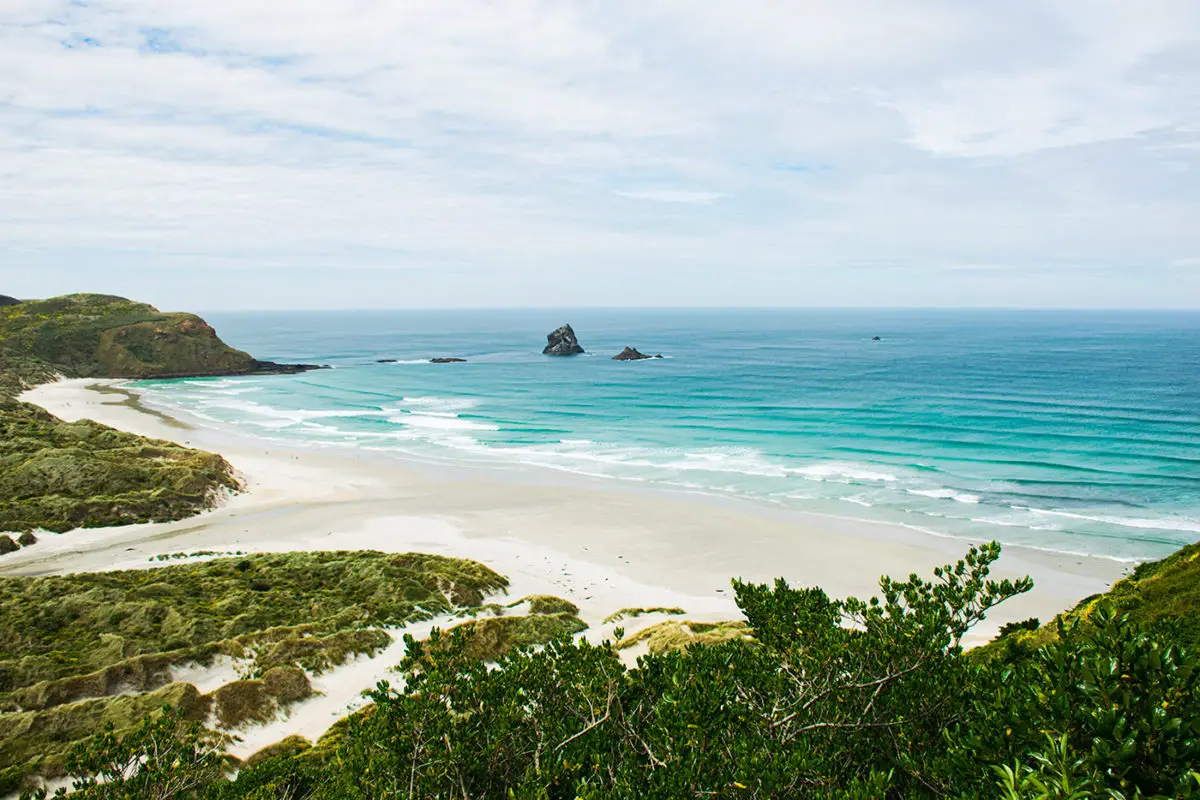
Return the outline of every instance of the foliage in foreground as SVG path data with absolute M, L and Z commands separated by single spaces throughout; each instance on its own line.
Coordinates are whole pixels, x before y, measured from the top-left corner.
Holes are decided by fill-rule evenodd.
M 756 637 L 646 656 L 635 670 L 626 670 L 613 647 L 559 639 L 543 649 L 511 651 L 491 667 L 471 657 L 468 630 L 436 635 L 424 644 L 409 640 L 402 690 L 382 684 L 371 695 L 374 707 L 351 718 L 329 742 L 280 748 L 228 781 L 199 768 L 195 787 L 173 795 L 182 798 L 618 798 L 749 797 L 876 798 L 1200 798 L 1200 659 L 1161 628 L 1149 629 L 1102 603 L 1086 618 L 1061 623 L 1053 642 L 1016 659 L 964 657 L 959 641 L 997 603 L 1030 588 L 1029 580 L 993 583 L 987 574 L 1000 549 L 995 544 L 968 553 L 963 561 L 936 571 L 933 580 L 882 581 L 877 599 L 835 601 L 819 590 L 735 583 L 737 598 Z M 116 797 L 133 778 L 115 780 L 85 797 Z M 150 753 L 135 736 L 124 745 L 133 760 Z M 81 765 L 94 762 L 95 751 L 83 751 Z M 151 758 L 146 769 L 163 771 Z

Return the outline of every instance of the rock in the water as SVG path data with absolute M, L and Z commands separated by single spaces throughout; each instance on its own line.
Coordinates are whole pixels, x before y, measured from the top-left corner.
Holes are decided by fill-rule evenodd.
M 330 369 L 330 365 L 294 364 L 284 364 L 273 362 L 255 360 L 253 363 L 252 374 L 296 374 L 315 370 Z
M 378 359 L 376 363 L 386 364 L 393 363 L 397 363 L 397 359 L 387 358 L 385 359 Z
M 873 341 L 881 341 L 881 337 L 879 336 L 874 336 L 873 339 Z
M 37 538 L 32 531 L 26 531 L 21 533 L 17 541 L 23 547 L 29 546 L 37 543 Z
M 6 554 L 17 551 L 19 547 L 15 541 L 9 535 L 2 535 L 0 538 L 0 555 Z
M 579 344 L 574 331 L 569 324 L 565 324 L 547 335 L 547 346 L 543 349 L 543 354 L 561 356 L 580 354 L 586 352 Z
M 21 301 L 15 298 L 8 296 L 4 295 L 0 295 L 0 307 L 19 305 Z
M 466 359 L 454 357 L 439 357 L 430 359 L 430 363 L 438 364 L 453 363 L 465 363 Z
M 626 346 L 621 353 L 612 357 L 612 360 L 624 361 L 637 360 L 643 360 L 663 357 L 661 354 L 649 355 L 641 353 L 635 348 Z

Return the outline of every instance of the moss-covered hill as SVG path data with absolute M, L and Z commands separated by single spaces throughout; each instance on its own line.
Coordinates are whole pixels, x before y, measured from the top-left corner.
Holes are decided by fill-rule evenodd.
M 79 294 L 0 307 L 0 345 L 9 359 L 33 359 L 49 364 L 73 377 L 143 377 L 252 371 L 254 359 L 245 353 L 226 346 L 203 320 L 190 314 L 163 314 L 151 306 L 107 295 Z
M 235 727 L 244 720 L 273 715 L 275 706 L 307 696 L 307 678 L 296 671 L 317 674 L 356 653 L 374 653 L 392 640 L 381 626 L 396 626 L 460 609 L 480 608 L 486 596 L 507 588 L 507 579 L 477 562 L 420 554 L 386 554 L 368 551 L 291 553 L 224 558 L 138 570 L 58 576 L 0 578 L 0 791 L 10 790 L 21 775 L 37 772 L 56 774 L 71 743 L 96 733 L 105 720 L 125 730 L 167 701 L 202 719 L 212 712 L 213 723 Z M 222 655 L 242 659 L 246 676 L 203 698 L 190 686 L 170 683 L 172 665 L 209 662 Z
M 0 358 L 15 363 L 41 362 L 70 377 L 136 378 L 245 374 L 266 371 L 296 371 L 305 367 L 289 367 L 258 361 L 248 354 L 226 345 L 203 319 L 188 313 L 164 313 L 149 305 L 114 296 L 91 294 L 77 294 L 0 306 Z
M 229 464 L 218 456 L 128 434 L 88 421 L 69 424 L 15 399 L 22 389 L 62 376 L 75 377 L 136 378 L 299 372 L 312 367 L 262 362 L 223 343 L 205 321 L 191 314 L 163 313 L 148 305 L 108 295 L 78 294 L 44 300 L 0 302 L 0 532 L 18 532 L 41 528 L 60 532 L 74 528 L 181 519 L 207 509 L 221 492 L 239 487 Z

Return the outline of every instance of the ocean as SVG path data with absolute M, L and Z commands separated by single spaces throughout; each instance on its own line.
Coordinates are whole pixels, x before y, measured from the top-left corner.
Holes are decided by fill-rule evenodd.
M 1161 556 L 1200 536 L 1200 312 L 857 310 L 688 310 L 223 312 L 205 315 L 227 342 L 264 359 L 328 364 L 335 368 L 299 375 L 141 382 L 146 403 L 266 439 L 320 447 L 363 448 L 424 460 L 490 466 L 532 465 L 632 484 L 740 498 L 779 508 L 902 525 L 935 534 L 1133 560 Z M 564 358 L 541 356 L 546 333 L 565 321 L 572 324 L 588 355 Z M 638 362 L 611 361 L 626 344 L 665 358 Z M 462 357 L 468 363 L 430 364 L 431 357 Z

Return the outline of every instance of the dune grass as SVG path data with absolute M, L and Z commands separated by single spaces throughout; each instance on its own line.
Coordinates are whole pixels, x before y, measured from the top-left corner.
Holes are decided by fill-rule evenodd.
M 753 633 L 745 622 L 735 621 L 704 622 L 667 620 L 646 628 L 622 640 L 615 645 L 619 649 L 627 649 L 645 641 L 651 653 L 657 654 L 675 650 L 682 650 L 692 646 L 714 644 L 737 639 L 750 639 Z

